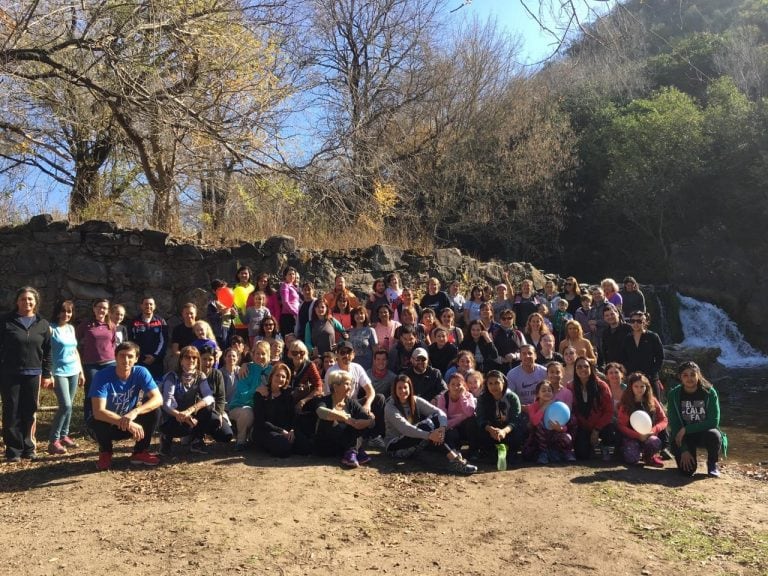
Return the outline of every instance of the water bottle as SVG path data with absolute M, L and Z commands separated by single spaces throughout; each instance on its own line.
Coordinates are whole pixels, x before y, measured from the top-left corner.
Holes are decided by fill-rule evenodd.
M 497 453 L 497 470 L 502 471 L 507 470 L 507 447 L 505 443 L 500 443 L 496 445 Z

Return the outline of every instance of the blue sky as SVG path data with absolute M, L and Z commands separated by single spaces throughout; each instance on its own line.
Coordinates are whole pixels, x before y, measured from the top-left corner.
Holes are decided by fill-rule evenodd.
M 450 10 L 463 6 L 454 13 L 454 17 L 467 19 L 477 17 L 483 20 L 489 16 L 495 17 L 499 25 L 511 33 L 520 36 L 522 40 L 522 63 L 531 64 L 542 60 L 552 54 L 557 45 L 557 40 L 550 34 L 542 30 L 540 26 L 523 7 L 522 0 L 472 0 L 468 5 L 462 0 L 449 0 Z M 579 18 L 586 21 L 591 20 L 595 9 L 602 14 L 615 4 L 616 0 L 575 0 L 573 4 L 579 14 Z M 547 10 L 544 15 L 547 26 L 557 33 L 561 25 L 558 21 L 558 15 L 551 15 Z M 538 15 L 540 0 L 526 0 L 527 6 Z M 540 1 L 548 4 L 549 0 Z M 559 1 L 553 2 L 559 6 Z

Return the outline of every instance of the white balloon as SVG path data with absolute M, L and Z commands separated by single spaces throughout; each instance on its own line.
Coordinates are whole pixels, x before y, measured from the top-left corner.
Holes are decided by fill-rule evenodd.
M 651 418 L 648 413 L 642 410 L 637 410 L 630 415 L 630 426 L 636 431 L 641 434 L 648 434 L 651 432 L 653 425 Z

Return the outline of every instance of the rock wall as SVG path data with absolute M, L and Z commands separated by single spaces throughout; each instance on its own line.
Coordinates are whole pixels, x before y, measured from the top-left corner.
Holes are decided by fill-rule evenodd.
M 304 279 L 312 279 L 322 292 L 332 287 L 336 273 L 343 272 L 350 287 L 361 295 L 368 294 L 374 279 L 395 271 L 401 274 L 404 284 L 422 289 L 428 277 L 435 276 L 445 283 L 459 278 L 465 287 L 476 281 L 496 283 L 501 281 L 503 267 L 499 262 L 482 262 L 462 254 L 458 249 L 438 249 L 428 256 L 388 246 L 340 251 L 317 251 L 297 247 L 293 238 L 286 236 L 273 237 L 261 242 L 244 242 L 230 248 L 208 248 L 181 242 L 160 231 L 119 229 L 111 222 L 92 221 L 74 226 L 65 221 L 53 221 L 50 215 L 38 215 L 25 225 L 0 228 L 0 270 L 3 280 L 0 290 L 0 307 L 12 309 L 14 292 L 23 285 L 32 285 L 41 292 L 41 312 L 48 317 L 55 302 L 59 298 L 73 299 L 76 304 L 76 315 L 81 318 L 89 314 L 92 299 L 102 297 L 125 304 L 129 318 L 138 313 L 138 305 L 144 296 L 151 295 L 156 299 L 158 312 L 172 321 L 184 302 L 193 301 L 203 305 L 212 279 L 221 278 L 234 283 L 235 270 L 241 265 L 249 265 L 255 273 L 265 271 L 272 274 L 275 287 L 281 270 L 288 265 L 294 266 Z M 514 283 L 530 277 L 539 290 L 549 276 L 525 262 L 508 264 Z

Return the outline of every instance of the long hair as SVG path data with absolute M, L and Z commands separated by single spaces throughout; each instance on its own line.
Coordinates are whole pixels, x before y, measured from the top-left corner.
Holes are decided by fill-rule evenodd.
M 707 391 L 714 386 L 702 375 L 700 367 L 695 362 L 691 361 L 684 361 L 679 365 L 677 370 L 678 378 L 679 379 L 682 372 L 688 369 L 692 369 L 696 372 L 699 386 L 706 391 Z
M 268 378 L 267 388 L 269 397 L 272 398 L 272 379 L 277 376 L 275 375 L 281 371 L 283 371 L 286 375 L 286 383 L 283 389 L 287 388 L 291 386 L 292 376 L 292 372 L 290 368 L 285 364 L 280 361 L 272 366 L 272 369 Z
M 621 405 L 629 415 L 635 410 L 636 403 L 632 386 L 635 382 L 641 381 L 646 387 L 640 402 L 643 409 L 654 417 L 656 409 L 652 387 L 647 377 L 641 372 L 637 371 L 630 374 L 627 380 L 627 387 L 623 392 L 620 401 Z
M 531 331 L 531 320 L 534 318 L 538 318 L 541 320 L 541 324 L 539 330 L 540 335 L 548 334 L 552 333 L 544 321 L 544 317 L 539 312 L 535 312 L 530 314 L 526 323 L 524 330 L 524 335 L 530 335 Z
M 575 408 L 584 416 L 588 416 L 592 409 L 599 407 L 601 399 L 601 393 L 597 378 L 595 366 L 585 358 L 579 357 L 574 364 L 573 399 Z M 580 362 L 585 362 L 589 367 L 590 373 L 586 383 L 582 383 L 581 379 L 575 371 Z M 582 387 L 587 391 L 587 397 L 585 401 L 582 392 Z
M 59 321 L 59 317 L 62 312 L 66 311 L 74 313 L 74 302 L 71 300 L 61 300 L 56 302 L 53 311 L 51 318 L 50 324 L 54 326 L 58 325 Z M 75 318 L 74 317 L 69 320 L 71 324 L 71 320 Z
M 370 326 L 369 316 L 366 308 L 362 306 L 354 307 L 350 312 L 353 328 L 358 328 L 355 318 L 359 312 L 364 314 L 364 319 L 362 325 L 364 327 Z
M 176 371 L 179 378 L 183 372 L 181 359 L 185 356 L 189 356 L 196 359 L 196 369 L 195 369 L 198 374 L 202 372 L 201 365 L 201 357 L 200 353 L 196 347 L 189 345 L 191 346 L 186 346 L 180 350 L 180 353 L 177 370 Z
M 391 391 L 391 395 L 394 405 L 401 414 L 412 424 L 414 423 L 416 416 L 416 405 L 413 384 L 409 376 L 401 374 L 397 376 L 392 385 Z M 407 382 L 409 389 L 409 393 L 406 402 L 410 411 L 410 415 L 406 415 L 405 409 L 405 405 L 401 404 L 396 392 L 398 383 Z

